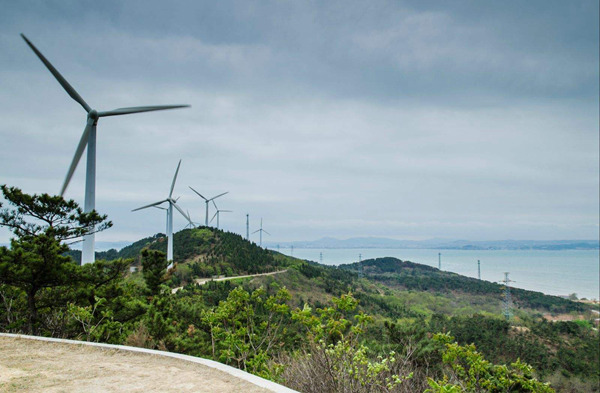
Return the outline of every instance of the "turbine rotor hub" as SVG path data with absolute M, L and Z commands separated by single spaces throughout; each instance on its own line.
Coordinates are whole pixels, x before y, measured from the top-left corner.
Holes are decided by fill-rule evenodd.
M 88 117 L 94 120 L 98 120 L 99 116 L 98 117 L 98 112 L 94 109 L 93 109 L 88 112 Z

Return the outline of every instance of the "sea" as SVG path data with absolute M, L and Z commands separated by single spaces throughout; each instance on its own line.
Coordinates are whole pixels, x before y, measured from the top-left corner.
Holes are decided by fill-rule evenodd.
M 478 261 L 480 261 L 481 279 L 492 282 L 504 281 L 506 271 L 508 272 L 511 286 L 558 296 L 565 296 L 575 293 L 578 298 L 600 299 L 600 250 L 464 250 L 450 249 L 392 249 L 370 248 L 333 249 L 293 248 L 293 257 L 319 262 L 328 265 L 337 265 L 357 262 L 360 254 L 362 260 L 383 257 L 394 257 L 399 259 L 436 267 L 441 257 L 441 269 L 474 278 L 478 278 Z M 282 247 L 279 251 L 287 255 L 292 255 L 292 249 Z

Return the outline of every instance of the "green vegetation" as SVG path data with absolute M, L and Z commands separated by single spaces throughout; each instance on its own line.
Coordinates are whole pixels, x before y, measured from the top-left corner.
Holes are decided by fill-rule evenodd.
M 14 229 L 10 248 L 0 247 L 0 330 L 155 348 L 211 358 L 307 392 L 418 392 L 491 391 L 550 392 L 547 381 L 558 391 L 598 391 L 600 341 L 587 305 L 530 291 L 512 290 L 516 305 L 515 316 L 509 323 L 501 316 L 501 286 L 476 280 L 388 257 L 362 262 L 365 278 L 357 278 L 357 264 L 334 267 L 303 261 L 257 247 L 237 235 L 210 228 L 185 230 L 175 234 L 175 269 L 166 273 L 166 239 L 159 233 L 122 249 L 97 254 L 107 259 L 79 267 L 64 242 L 84 235 L 91 222 L 101 228 L 106 218 L 95 213 L 84 214 L 75 203 L 46 195 L 28 196 L 13 188 L 1 188 L 12 207 L 0 210 L 0 224 Z M 195 279 L 223 275 L 233 276 L 283 270 L 287 273 L 197 285 Z M 541 317 L 545 313 L 575 313 L 588 318 L 577 322 L 548 322 Z M 127 266 L 140 266 L 141 271 L 129 273 Z

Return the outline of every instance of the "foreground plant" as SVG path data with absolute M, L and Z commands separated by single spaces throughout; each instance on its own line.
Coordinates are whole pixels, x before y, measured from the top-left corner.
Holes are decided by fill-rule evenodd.
M 435 334 L 434 339 L 444 344 L 446 348 L 443 355 L 443 362 L 451 368 L 441 380 L 429 379 L 430 388 L 425 392 L 434 393 L 456 393 L 463 392 L 472 393 L 489 392 L 494 393 L 509 392 L 551 393 L 555 391 L 546 383 L 542 383 L 534 378 L 532 367 L 518 360 L 509 366 L 503 365 L 495 365 L 483 358 L 481 354 L 477 352 L 474 345 L 462 346 L 456 343 L 450 334 Z
M 202 312 L 202 321 L 204 326 L 210 333 L 212 354 L 214 358 L 265 378 L 273 379 L 280 369 L 277 365 L 269 367 L 268 363 L 275 345 L 282 340 L 283 321 L 289 314 L 289 307 L 286 303 L 290 298 L 289 292 L 284 288 L 279 289 L 274 295 L 268 296 L 266 291 L 262 286 L 250 293 L 241 287 L 237 287 L 231 291 L 225 301 L 221 301 L 217 307 Z
M 307 305 L 292 312 L 292 318 L 300 322 L 305 327 L 308 338 L 308 346 L 288 360 L 283 377 L 288 385 L 303 392 L 386 392 L 399 391 L 403 383 L 412 377 L 412 373 L 408 372 L 406 359 L 393 352 L 375 358 L 369 357 L 367 347 L 359 342 L 359 338 L 365 331 L 366 325 L 372 322 L 372 318 L 361 312 L 353 314 L 359 302 L 350 294 L 332 299 L 333 306 L 315 310 Z

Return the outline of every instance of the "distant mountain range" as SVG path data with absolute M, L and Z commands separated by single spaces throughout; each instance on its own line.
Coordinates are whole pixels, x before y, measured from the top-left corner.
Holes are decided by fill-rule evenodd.
M 310 241 L 299 241 L 267 244 L 268 248 L 280 247 L 311 248 L 322 248 L 326 249 L 339 248 L 379 248 L 402 249 L 441 249 L 482 250 L 516 250 L 520 249 L 549 250 L 596 249 L 600 249 L 600 242 L 597 240 L 508 240 L 486 241 L 453 240 L 445 239 L 432 239 L 419 241 L 407 240 L 399 240 L 386 238 L 370 237 L 362 237 L 346 239 L 338 239 L 330 237 L 325 237 L 318 240 Z
M 292 245 L 296 248 L 323 249 L 372 248 L 385 249 L 449 249 L 472 250 L 576 250 L 595 250 L 600 249 L 600 242 L 596 240 L 512 240 L 478 241 L 442 239 L 437 238 L 418 241 L 371 237 L 361 237 L 345 239 L 339 239 L 331 237 L 326 237 L 313 241 L 273 242 L 265 243 L 266 247 L 274 249 L 278 246 L 282 248 L 288 248 Z M 129 242 L 96 242 L 98 251 L 107 251 L 111 249 L 120 250 L 132 243 Z M 9 243 L 0 243 L 0 246 L 9 246 Z

